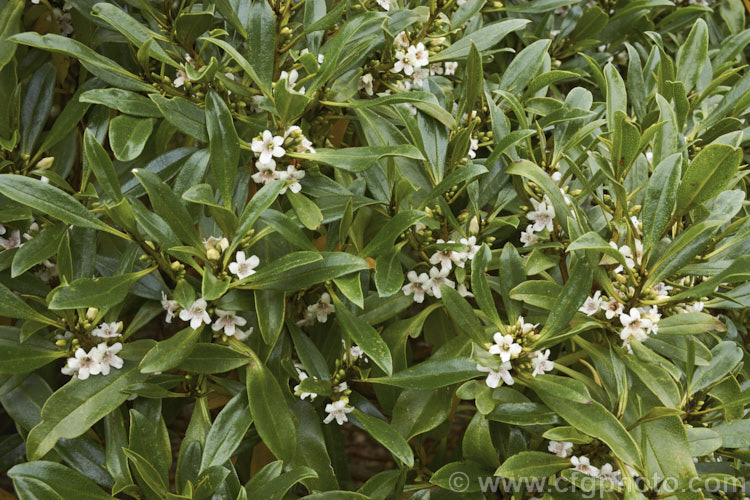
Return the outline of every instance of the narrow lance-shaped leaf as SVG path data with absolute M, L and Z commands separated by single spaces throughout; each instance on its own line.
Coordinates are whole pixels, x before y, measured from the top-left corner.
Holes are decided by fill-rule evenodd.
M 210 167 L 226 207 L 231 208 L 232 194 L 236 179 L 239 160 L 239 138 L 236 132 L 232 116 L 223 99 L 215 91 L 210 91 L 206 97 L 206 123 L 209 139 L 209 147 L 211 156 Z

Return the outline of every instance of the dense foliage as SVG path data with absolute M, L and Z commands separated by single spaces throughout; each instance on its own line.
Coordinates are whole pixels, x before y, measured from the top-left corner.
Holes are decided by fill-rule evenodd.
M 747 13 L 742 0 L 706 2 L 658 0 L 217 0 L 193 1 L 0 0 L 0 404 L 0 469 L 20 499 L 141 499 L 468 498 L 744 498 L 750 466 L 750 371 L 745 365 L 750 303 L 750 210 L 743 148 L 750 115 Z

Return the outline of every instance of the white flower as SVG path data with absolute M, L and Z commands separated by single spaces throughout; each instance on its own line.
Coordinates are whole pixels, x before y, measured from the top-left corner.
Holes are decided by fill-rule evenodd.
M 88 353 L 82 348 L 78 348 L 75 352 L 74 357 L 68 358 L 66 366 L 62 369 L 62 373 L 76 377 L 82 380 L 86 380 L 91 375 L 96 375 L 101 373 L 101 366 L 93 354 L 99 354 L 95 347 Z
M 431 62 L 429 72 L 430 70 L 430 75 L 434 76 L 435 75 L 441 75 L 445 72 L 441 63 L 432 63 Z
M 528 334 L 534 330 L 538 325 L 538 324 L 525 323 L 523 316 L 519 316 L 516 326 L 519 328 L 524 335 Z
M 309 397 L 311 401 L 315 400 L 317 396 L 317 393 L 304 392 L 300 392 L 299 398 L 303 400 Z M 308 378 L 308 374 L 298 368 L 297 369 L 298 375 L 300 382 Z M 300 385 L 301 384 L 297 384 L 293 389 L 295 393 L 299 391 Z
M 684 308 L 680 308 L 685 312 L 688 313 L 695 312 L 699 312 L 703 311 L 704 305 L 703 301 L 698 301 L 693 304 L 689 304 L 684 306 Z
M 659 282 L 659 283 L 652 287 L 652 290 L 657 293 L 658 298 L 659 297 L 664 297 L 669 296 L 669 291 L 673 290 L 673 286 L 667 285 L 663 282 Z
M 599 472 L 598 468 L 590 465 L 589 458 L 584 456 L 577 457 L 575 456 L 570 456 L 571 463 L 574 467 L 574 469 L 580 472 L 594 477 L 598 476 Z
M 236 329 L 234 335 L 232 336 L 238 340 L 242 341 L 246 339 L 253 333 L 254 329 L 254 327 L 250 327 L 249 329 L 244 331 L 240 329 Z
M 630 246 L 624 245 L 618 248 L 615 242 L 610 242 L 610 247 L 617 249 L 624 258 L 626 266 L 631 269 L 635 268 L 636 264 L 641 264 L 643 249 L 641 240 L 635 239 L 636 254 L 634 254 Z M 619 273 L 623 271 L 624 267 L 621 265 L 614 269 L 614 272 Z
M 108 375 L 111 368 L 121 369 L 123 365 L 123 360 L 117 355 L 121 350 L 123 346 L 119 341 L 111 346 L 108 346 L 104 341 L 91 350 L 91 356 L 100 364 L 100 370 L 102 375 Z
M 244 279 L 256 273 L 255 269 L 259 264 L 259 259 L 255 254 L 246 259 L 245 251 L 238 251 L 235 256 L 235 261 L 229 264 L 229 269 L 231 273 L 235 275 L 240 279 Z
M 182 309 L 179 314 L 179 318 L 184 321 L 190 321 L 190 327 L 197 330 L 203 323 L 208 324 L 212 323 L 209 315 L 206 311 L 207 303 L 204 299 L 200 298 L 194 301 L 188 309 Z
M 279 80 L 286 79 L 290 89 L 294 89 L 299 76 L 298 71 L 293 69 L 289 72 L 285 71 L 281 71 L 279 78 Z
M 423 303 L 429 280 L 429 276 L 425 273 L 418 274 L 414 270 L 407 272 L 407 278 L 410 282 L 403 286 L 402 290 L 405 295 L 409 295 L 413 294 L 413 300 L 418 303 Z
M 474 297 L 474 294 L 470 291 L 469 291 L 467 287 L 464 283 L 460 283 L 457 287 L 457 290 L 459 294 L 463 297 Z
M 7 250 L 14 248 L 20 248 L 22 245 L 20 231 L 18 230 L 12 230 L 10 238 L 6 239 L 7 238 L 0 237 L 0 246 Z
M 579 309 L 579 311 L 589 316 L 596 314 L 600 309 L 602 305 L 601 291 L 596 291 L 593 297 L 588 297 L 584 303 Z
M 414 64 L 415 62 L 412 54 L 400 50 L 395 53 L 396 61 L 392 70 L 395 74 L 403 71 L 407 76 L 411 75 L 414 71 Z
M 509 334 L 504 335 L 500 332 L 496 332 L 493 337 L 495 344 L 489 348 L 489 353 L 492 354 L 499 355 L 502 362 L 506 362 L 510 361 L 512 357 L 521 353 L 522 349 L 521 345 L 515 342 L 513 337 Z
M 443 250 L 439 250 L 432 255 L 429 262 L 434 265 L 441 264 L 441 268 L 450 270 L 454 262 L 459 267 L 463 268 L 467 259 L 467 255 L 463 252 L 459 252 L 448 249 Z M 438 239 L 436 243 L 441 244 L 446 243 L 443 239 Z M 451 245 L 454 241 L 450 241 L 446 242 Z
M 296 322 L 296 326 L 301 327 L 311 326 L 315 323 L 316 315 L 314 311 L 308 310 L 304 310 L 304 315 L 302 319 Z
M 368 358 L 364 355 L 364 351 L 358 346 L 354 345 L 349 349 L 349 353 L 353 360 L 356 360 L 361 358 L 366 362 L 368 362 Z
M 661 319 L 661 315 L 658 311 L 658 307 L 655 305 L 648 307 L 648 306 L 639 308 L 640 311 L 643 318 L 651 323 L 650 327 L 646 329 L 646 334 L 656 334 L 658 331 L 658 323 Z
M 652 322 L 648 319 L 642 318 L 641 313 L 637 308 L 631 308 L 629 314 L 620 314 L 620 321 L 624 328 L 621 331 L 620 336 L 622 340 L 629 340 L 631 337 L 636 340 L 641 341 L 646 339 L 648 330 L 650 330 L 652 326 Z
M 274 136 L 269 130 L 265 130 L 262 135 L 262 139 L 253 139 L 251 146 L 252 151 L 258 154 L 260 163 L 265 164 L 269 162 L 274 157 L 281 157 L 285 154 L 285 150 L 282 146 L 284 139 L 282 136 Z
M 479 248 L 479 247 L 476 243 L 476 236 L 471 236 L 468 238 L 463 238 L 459 239 L 459 242 L 467 247 L 467 250 L 463 254 L 468 260 L 472 260 Z
M 51 279 L 58 276 L 58 269 L 57 264 L 52 262 L 48 260 L 44 260 L 41 264 L 43 265 L 42 269 L 34 272 L 35 276 L 36 276 L 44 282 L 49 283 Z
M 224 334 L 228 336 L 233 336 L 236 331 L 236 327 L 243 327 L 248 322 L 243 318 L 236 315 L 234 311 L 226 311 L 217 308 L 215 312 L 218 318 L 212 325 L 212 330 L 215 331 L 224 330 Z
M 597 477 L 601 480 L 616 484 L 621 484 L 621 471 L 614 471 L 613 466 L 609 463 L 605 463 L 601 468 Z
M 548 445 L 548 451 L 562 458 L 566 458 L 568 454 L 573 448 L 573 443 L 564 441 L 562 442 L 554 441 L 550 441 Z
M 455 288 L 455 283 L 447 277 L 450 272 L 450 269 L 445 267 L 440 268 L 436 267 L 432 267 L 429 271 L 430 280 L 427 283 L 427 293 L 439 299 L 441 298 L 441 294 L 440 285 L 443 284 L 452 288 Z
M 456 0 L 456 5 L 460 7 L 461 6 L 467 3 L 468 3 L 469 0 Z
M 651 163 L 653 162 L 653 152 L 649 151 L 645 153 L 645 156 L 648 162 Z
M 412 76 L 412 80 L 415 88 L 422 88 L 426 80 L 429 76 L 429 71 L 423 67 L 419 69 L 415 70 Z
M 378 5 L 380 5 L 385 11 L 389 11 L 390 9 L 390 0 L 377 0 Z
M 173 318 L 175 314 L 179 308 L 179 305 L 176 300 L 168 300 L 167 295 L 162 291 L 162 297 L 161 304 L 164 310 L 166 311 L 167 315 L 165 319 L 165 323 L 171 323 Z
M 429 54 L 422 42 L 420 42 L 415 46 L 410 46 L 407 51 L 411 52 L 414 56 L 415 66 L 420 67 L 424 67 L 429 65 Z
M 359 80 L 358 89 L 360 90 L 364 90 L 368 96 L 373 96 L 373 74 L 367 73 L 361 76 Z
M 112 338 L 117 337 L 121 335 L 120 331 L 122 327 L 122 322 L 113 322 L 109 323 L 103 322 L 99 326 L 95 328 L 91 331 L 91 335 L 103 338 Z
M 326 292 L 324 292 L 315 304 L 308 306 L 308 310 L 316 315 L 318 322 L 322 323 L 326 323 L 329 314 L 335 313 L 335 306 L 331 303 L 331 299 L 330 295 Z
M 546 228 L 548 231 L 553 232 L 553 222 L 555 215 L 554 207 L 548 201 L 545 196 L 543 201 L 539 202 L 531 198 L 531 202 L 535 210 L 528 212 L 526 216 L 530 221 L 533 221 L 533 227 L 534 231 L 541 231 Z
M 533 225 L 528 225 L 525 230 L 521 233 L 520 240 L 522 242 L 524 247 L 531 246 L 537 244 L 539 241 L 538 235 L 534 231 Z
M 557 183 L 559 183 L 562 178 L 562 173 L 558 171 L 555 171 L 551 176 L 552 180 Z
M 207 250 L 218 247 L 220 250 L 225 251 L 229 246 L 229 241 L 224 237 L 219 238 L 211 235 L 208 239 L 203 239 L 204 248 Z
M 479 146 L 478 139 L 474 138 L 470 138 L 470 147 L 468 153 L 469 157 L 473 160 L 476 156 L 476 151 L 478 150 Z
M 272 159 L 267 162 L 256 161 L 255 166 L 259 172 L 251 175 L 251 177 L 255 183 L 262 184 L 267 184 L 281 178 L 282 173 L 275 170 L 276 165 L 275 161 Z
M 608 301 L 604 302 L 601 307 L 605 311 L 605 315 L 607 319 L 611 319 L 622 314 L 624 309 L 623 304 L 615 299 L 616 298 L 612 298 Z
M 280 192 L 283 195 L 288 188 L 292 193 L 299 193 L 303 187 L 299 181 L 301 179 L 305 176 L 305 171 L 297 170 L 293 165 L 289 165 L 286 172 L 281 172 L 279 175 L 280 178 L 286 181 L 292 181 L 292 184 L 284 187 Z
M 513 385 L 514 381 L 510 373 L 511 367 L 512 369 L 510 362 L 506 362 L 501 364 L 500 368 L 496 371 L 488 367 L 477 365 L 477 370 L 488 373 L 487 377 L 485 381 L 487 386 L 491 388 L 497 388 L 500 384 L 501 381 L 508 385 Z
M 458 62 L 445 62 L 444 65 L 445 70 L 444 73 L 446 76 L 450 75 L 454 75 L 456 70 L 458 66 Z
M 395 37 L 393 43 L 394 47 L 399 48 L 407 48 L 410 44 L 407 33 L 404 30 Z
M 341 399 L 326 405 L 325 410 L 328 414 L 323 421 L 326 424 L 330 423 L 335 417 L 337 424 L 341 425 L 348 420 L 347 414 L 353 411 L 352 407 L 348 406 L 348 401 L 345 397 Z
M 550 353 L 550 349 L 547 349 L 543 351 L 536 351 L 531 354 L 531 360 L 533 369 L 532 374 L 533 377 L 540 375 L 553 370 L 554 368 L 554 362 L 548 360 Z

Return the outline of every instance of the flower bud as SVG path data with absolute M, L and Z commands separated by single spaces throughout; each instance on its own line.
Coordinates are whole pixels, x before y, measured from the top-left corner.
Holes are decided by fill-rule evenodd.
M 207 258 L 210 260 L 215 261 L 219 259 L 220 259 L 221 255 L 218 250 L 214 248 L 210 248 L 207 252 Z
M 89 309 L 88 307 L 86 314 L 86 318 L 90 321 L 94 321 L 99 313 L 99 309 L 90 307 Z
M 44 170 L 49 169 L 52 165 L 55 159 L 54 157 L 46 157 L 42 159 L 36 164 L 36 168 L 40 170 Z

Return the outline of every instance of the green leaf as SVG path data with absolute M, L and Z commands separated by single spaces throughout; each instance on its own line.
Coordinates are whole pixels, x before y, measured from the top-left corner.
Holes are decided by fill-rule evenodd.
M 115 88 L 108 88 L 104 89 L 94 89 L 83 92 L 79 98 L 80 102 L 85 103 L 100 104 L 119 111 L 125 114 L 133 116 L 151 118 L 162 118 L 161 113 L 154 103 L 147 98 L 137 93 L 126 90 Z
M 51 450 L 60 438 L 73 438 L 81 435 L 102 418 L 118 407 L 127 399 L 128 395 L 120 391 L 127 386 L 144 381 L 148 375 L 140 373 L 135 362 L 126 361 L 120 370 L 112 370 L 108 376 L 93 376 L 86 380 L 74 379 L 59 389 L 46 401 L 42 410 L 42 421 L 30 431 L 27 441 L 27 455 L 29 460 L 39 460 Z M 127 358 L 127 349 L 133 344 L 127 344 L 121 357 Z
M 489 340 L 484 333 L 483 327 L 469 303 L 454 289 L 444 284 L 440 286 L 443 303 L 450 317 L 458 328 L 458 330 L 479 345 L 482 346 Z
M 627 96 L 625 84 L 616 67 L 609 62 L 604 69 L 604 73 L 606 81 L 606 103 L 608 126 L 610 131 L 616 130 L 616 114 L 619 110 L 627 115 Z
M 456 122 L 452 114 L 443 108 L 437 101 L 436 97 L 432 93 L 421 91 L 410 91 L 408 92 L 398 92 L 394 94 L 341 103 L 337 102 L 326 101 L 327 106 L 335 106 L 348 107 L 352 109 L 357 109 L 373 107 L 380 107 L 397 104 L 408 103 L 430 116 L 451 129 L 455 128 Z
M 390 251 L 381 253 L 376 259 L 375 264 L 375 274 L 374 279 L 378 294 L 382 297 L 388 297 L 393 295 L 400 291 L 404 280 L 404 276 L 400 259 L 401 249 L 397 248 Z
M 251 361 L 247 368 L 246 386 L 251 413 L 258 433 L 263 441 L 277 458 L 286 461 L 290 461 L 295 457 L 297 447 L 296 430 L 294 422 L 284 394 L 279 383 L 270 371 L 255 354 L 250 351 Z
M 626 463 L 640 468 L 642 462 L 641 453 L 635 441 L 618 419 L 598 402 L 592 400 L 588 392 L 575 392 L 579 389 L 572 390 L 562 381 L 567 380 L 550 374 L 534 378 L 529 385 L 548 407 L 552 408 L 572 426 L 584 433 L 603 441 L 622 460 Z
M 677 206 L 676 211 L 677 215 L 682 215 L 699 204 L 709 200 L 714 197 L 725 189 L 738 169 L 742 158 L 742 150 L 729 145 L 716 143 L 709 145 L 702 149 L 685 170 L 677 192 Z
M 25 3 L 23 0 L 13 0 L 6 3 L 0 11 L 0 70 L 10 61 L 13 59 L 17 45 L 5 39 L 20 31 L 20 22 Z
M 750 420 L 737 420 L 733 422 L 719 424 L 712 429 L 722 440 L 721 446 L 725 448 L 730 448 L 734 449 L 739 448 L 745 448 L 750 447 Z
M 390 385 L 403 388 L 424 389 L 435 389 L 458 383 L 482 375 L 476 368 L 476 364 L 465 358 L 442 359 L 431 358 L 423 362 L 396 373 L 392 376 L 366 379 L 371 383 Z
M 686 433 L 688 438 L 690 451 L 693 457 L 700 457 L 708 455 L 722 446 L 723 442 L 720 434 L 714 430 L 706 428 L 686 428 Z
M 109 156 L 88 127 L 84 133 L 84 154 L 88 166 L 93 172 L 107 196 L 111 197 L 116 203 L 123 199 L 121 185 L 117 173 Z
M 240 367 L 249 363 L 250 359 L 247 355 L 221 345 L 209 343 L 198 343 L 193 348 L 188 356 L 179 364 L 177 368 L 187 372 L 201 374 L 208 374 L 223 373 Z
M 20 498 L 74 498 L 84 500 L 104 500 L 113 498 L 102 490 L 93 482 L 79 473 L 59 463 L 40 460 L 16 465 L 8 471 L 8 475 L 13 481 L 14 486 Z M 43 496 L 36 492 L 41 490 L 46 492 Z
M 516 55 L 503 73 L 499 86 L 500 90 L 516 93 L 520 93 L 531 81 L 535 77 L 542 67 L 550 45 L 552 40 L 539 40 L 530 44 L 522 50 Z
M 356 272 L 369 269 L 369 265 L 365 260 L 343 252 L 297 252 L 278 259 L 268 266 L 247 279 L 246 288 L 256 289 L 261 288 L 290 292 L 295 291 L 342 276 Z
M 468 56 L 472 43 L 475 44 L 477 48 L 480 52 L 484 52 L 498 44 L 501 40 L 511 33 L 519 30 L 526 26 L 530 21 L 525 19 L 508 19 L 488 25 L 463 37 L 449 47 L 435 55 L 430 57 L 430 62 L 449 61 L 455 61 L 464 59 Z
M 243 70 L 247 73 L 250 78 L 258 87 L 264 95 L 270 99 L 272 99 L 271 93 L 267 85 L 262 81 L 253 67 L 232 45 L 225 41 L 214 38 L 204 38 L 206 37 L 200 39 L 202 40 L 217 45 L 233 58 Z
M 28 84 L 21 108 L 20 121 L 21 142 L 19 151 L 24 155 L 31 155 L 34 151 L 34 147 L 49 116 L 52 104 L 55 82 L 56 71 L 52 64 L 48 63 L 41 66 L 33 75 Z
M 364 413 L 358 409 L 355 408 L 352 414 L 356 419 L 369 434 L 384 446 L 399 460 L 409 467 L 413 467 L 414 463 L 414 458 L 413 453 L 409 445 L 406 441 L 388 422 Z
M 168 488 L 163 478 L 152 463 L 144 456 L 127 448 L 122 449 L 130 462 L 134 465 L 137 472 L 146 484 L 153 492 L 149 494 L 155 494 L 163 498 L 168 492 Z
M 351 172 L 360 172 L 366 170 L 376 163 L 381 158 L 394 156 L 410 158 L 424 161 L 421 151 L 411 144 L 402 144 L 393 146 L 380 146 L 350 147 L 338 149 L 330 149 L 324 148 L 316 149 L 316 153 L 288 153 L 290 157 L 305 159 Z
M 247 391 L 240 391 L 222 409 L 211 426 L 205 441 L 200 468 L 201 472 L 213 466 L 221 466 L 230 459 L 241 442 L 252 421 L 248 400 Z
M 399 212 L 383 226 L 377 234 L 365 248 L 361 252 L 362 257 L 378 256 L 392 249 L 396 241 L 407 229 L 427 216 L 425 212 L 414 210 L 405 210 Z
M 727 332 L 726 326 L 718 319 L 708 314 L 700 312 L 691 312 L 678 314 L 662 319 L 658 324 L 658 333 L 661 335 L 696 335 L 708 332 Z
M 656 167 L 653 174 L 648 182 L 642 211 L 643 239 L 643 247 L 647 250 L 653 247 L 665 231 L 675 209 L 678 189 L 681 175 L 682 154 L 676 153 L 662 160 Z
M 138 118 L 125 115 L 120 115 L 110 120 L 109 133 L 109 142 L 116 158 L 121 161 L 131 161 L 137 158 L 142 152 L 153 130 L 153 122 L 151 118 Z
M 156 105 L 164 118 L 179 130 L 202 142 L 209 142 L 205 113 L 200 107 L 188 100 L 180 97 L 175 97 L 171 99 L 167 99 L 159 94 L 150 94 L 149 97 Z
M 352 314 L 334 293 L 333 295 L 333 301 L 336 311 L 336 315 L 344 331 L 354 343 L 358 345 L 370 359 L 371 359 L 385 372 L 391 376 L 393 369 L 393 365 L 391 353 L 386 343 L 375 329 L 364 321 Z
M 712 358 L 711 363 L 705 366 L 699 366 L 694 373 L 692 385 L 690 387 L 690 393 L 694 394 L 718 382 L 737 366 L 743 358 L 743 353 L 741 348 L 733 341 L 722 341 L 711 349 Z
M 264 341 L 269 346 L 274 346 L 282 330 L 284 322 L 286 299 L 286 295 L 284 291 L 268 290 L 254 290 L 255 309 L 257 313 L 259 328 Z
M 323 221 L 323 214 L 314 202 L 301 193 L 296 193 L 289 191 L 285 195 L 292 205 L 294 211 L 300 221 L 307 229 L 316 230 L 320 228 L 320 225 Z
M 149 268 L 141 271 L 114 276 L 107 276 L 94 279 L 88 278 L 80 278 L 67 285 L 58 288 L 49 305 L 49 309 L 56 310 L 94 307 L 103 308 L 119 304 L 124 300 L 133 284 L 143 277 L 152 272 L 155 268 Z
M 0 193 L 12 200 L 44 213 L 62 222 L 80 227 L 94 229 L 120 235 L 119 231 L 103 223 L 86 210 L 76 199 L 56 187 L 33 178 L 9 174 L 0 174 Z
M 24 244 L 14 255 L 11 268 L 11 277 L 14 278 L 22 274 L 29 269 L 56 254 L 62 235 L 66 230 L 66 225 L 58 224 L 43 229 L 32 239 Z
M 319 474 L 309 467 L 302 466 L 296 467 L 266 482 L 257 489 L 252 490 L 252 498 L 262 498 L 268 500 L 282 500 L 288 491 L 296 484 L 310 478 L 317 478 Z
M 66 355 L 64 351 L 59 350 L 54 344 L 45 340 L 32 338 L 20 344 L 19 329 L 3 326 L 0 329 L 0 374 L 28 373 Z
M 232 195 L 236 181 L 239 159 L 239 138 L 235 128 L 232 116 L 223 99 L 215 91 L 210 91 L 206 97 L 206 125 L 209 138 L 209 148 L 211 156 L 210 166 L 213 176 L 226 207 L 231 208 Z
M 125 36 L 129 41 L 139 48 L 145 43 L 152 39 L 150 47 L 150 54 L 157 60 L 175 68 L 180 68 L 179 64 L 172 59 L 156 40 L 163 39 L 163 36 L 159 35 L 147 28 L 145 24 L 139 22 L 123 10 L 116 5 L 108 2 L 101 2 L 94 5 L 91 14 L 103 20 Z
M 86 69 L 106 82 L 116 87 L 139 92 L 153 92 L 153 87 L 126 70 L 118 64 L 83 44 L 71 38 L 53 34 L 40 35 L 33 32 L 26 32 L 8 38 L 9 41 L 42 49 L 66 55 L 80 62 Z
M 36 321 L 55 326 L 59 326 L 55 321 L 34 310 L 19 297 L 4 285 L 0 282 L 0 316 L 11 318 L 26 319 Z
M 145 355 L 140 363 L 139 367 L 142 373 L 150 373 L 166 371 L 176 367 L 182 363 L 189 355 L 200 336 L 201 328 L 194 330 L 188 326 L 171 336 L 171 337 L 158 343 Z
M 201 292 L 203 298 L 208 301 L 216 300 L 222 297 L 228 289 L 231 280 L 228 276 L 220 280 L 214 275 L 209 265 L 204 267 Z
M 690 92 L 697 82 L 708 58 L 709 38 L 707 24 L 700 18 L 695 21 L 686 40 L 679 48 L 676 59 L 677 67 L 677 80 L 684 83 L 686 93 Z
M 555 474 L 564 469 L 570 468 L 570 459 L 559 457 L 551 453 L 532 451 L 526 451 L 514 455 L 510 457 L 496 470 L 494 475 L 507 478 L 545 478 Z
M 239 223 L 232 242 L 227 253 L 230 256 L 237 247 L 242 239 L 244 238 L 261 215 L 277 198 L 280 192 L 284 187 L 284 181 L 278 180 L 265 185 L 258 191 L 254 195 L 244 209 L 239 219 Z
M 593 278 L 593 271 L 584 261 L 578 260 L 570 270 L 568 280 L 564 285 L 542 329 L 539 333 L 539 339 L 535 342 L 535 346 L 548 345 L 555 341 L 555 336 L 568 326 L 570 321 L 588 296 Z

